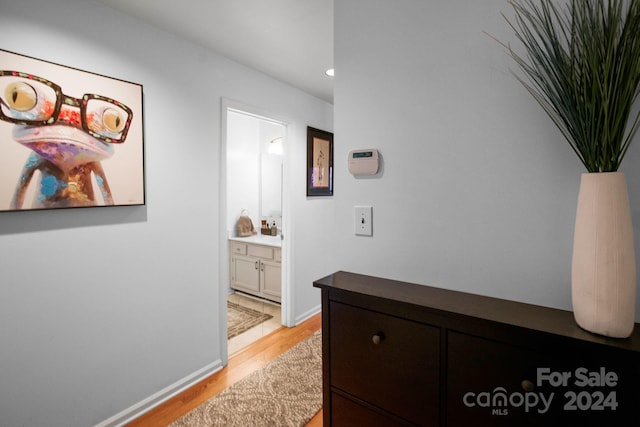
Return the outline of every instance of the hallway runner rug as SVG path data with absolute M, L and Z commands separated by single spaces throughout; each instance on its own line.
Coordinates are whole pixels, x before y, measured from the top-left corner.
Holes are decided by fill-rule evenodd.
M 169 425 L 174 427 L 301 427 L 307 424 L 322 407 L 322 371 L 321 330 L 319 330 L 258 370 L 252 373 Z
M 272 315 L 260 312 L 229 301 L 227 302 L 228 308 L 228 339 L 232 338 L 273 317 Z

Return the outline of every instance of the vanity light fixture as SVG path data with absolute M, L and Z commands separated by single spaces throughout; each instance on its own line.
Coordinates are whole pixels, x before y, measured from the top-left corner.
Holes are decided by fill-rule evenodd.
M 327 70 L 326 69 L 325 73 L 327 76 L 334 77 L 334 70 L 335 69 L 331 68 Z

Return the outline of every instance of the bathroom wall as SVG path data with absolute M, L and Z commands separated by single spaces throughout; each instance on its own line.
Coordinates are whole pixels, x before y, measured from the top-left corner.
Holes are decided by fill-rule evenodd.
M 227 176 L 226 182 L 227 190 L 227 224 L 229 235 L 237 235 L 236 223 L 243 210 L 250 216 L 258 233 L 262 218 L 276 222 L 279 229 L 282 225 L 282 210 L 280 201 L 282 197 L 282 185 L 275 183 L 276 179 L 281 180 L 281 167 L 275 167 L 276 160 L 282 165 L 282 154 L 278 155 L 269 153 L 270 142 L 277 137 L 283 137 L 286 130 L 284 125 L 231 109 L 227 114 L 226 166 Z M 263 194 L 262 188 L 268 190 L 267 195 Z
M 280 231 L 282 227 L 282 209 L 283 205 L 282 200 L 283 182 L 282 182 L 284 162 L 284 145 L 286 145 L 286 127 L 280 124 L 263 120 L 261 123 L 260 160 L 260 204 L 261 220 L 267 220 L 269 225 L 276 224 L 276 231 Z
M 328 224 L 322 213 L 305 207 L 304 176 L 296 165 L 305 160 L 307 124 L 332 129 L 333 106 L 227 59 L 89 0 L 0 1 L 1 48 L 62 64 L 143 84 L 144 100 L 146 206 L 0 213 L 0 426 L 67 427 L 116 424 L 161 400 L 177 389 L 222 366 L 222 342 L 226 342 L 219 275 L 228 268 L 220 265 L 220 247 L 226 244 L 225 224 L 220 222 L 221 122 L 221 98 L 233 99 L 290 118 L 288 140 L 295 165 L 290 185 L 292 222 Z M 302 319 L 320 304 L 310 285 L 312 280 L 327 269 L 302 257 L 291 274 L 294 295 L 293 318 Z M 297 235 L 290 245 L 308 253 L 305 235 Z
M 253 224 L 257 228 L 260 223 L 259 218 L 260 208 L 259 204 L 260 196 L 260 122 L 254 117 L 245 114 L 229 111 L 227 115 L 227 220 L 227 228 L 230 236 L 237 235 L 236 223 L 239 217 L 244 212 L 251 217 Z

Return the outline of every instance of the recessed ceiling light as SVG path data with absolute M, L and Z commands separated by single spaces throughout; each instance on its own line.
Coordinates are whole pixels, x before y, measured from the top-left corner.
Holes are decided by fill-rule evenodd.
M 331 77 L 335 76 L 334 75 L 334 69 L 332 68 L 325 71 L 326 75 L 330 76 Z

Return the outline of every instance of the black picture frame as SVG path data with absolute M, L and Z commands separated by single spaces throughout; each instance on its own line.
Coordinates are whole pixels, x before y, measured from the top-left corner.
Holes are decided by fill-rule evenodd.
M 334 149 L 333 144 L 334 135 L 330 132 L 311 127 L 307 127 L 307 196 L 332 196 L 334 183 L 333 180 L 333 153 Z
M 3 173 L 0 182 L 0 212 L 118 206 L 132 206 L 145 205 L 143 98 L 143 85 L 0 49 L 0 150 L 0 169 Z

